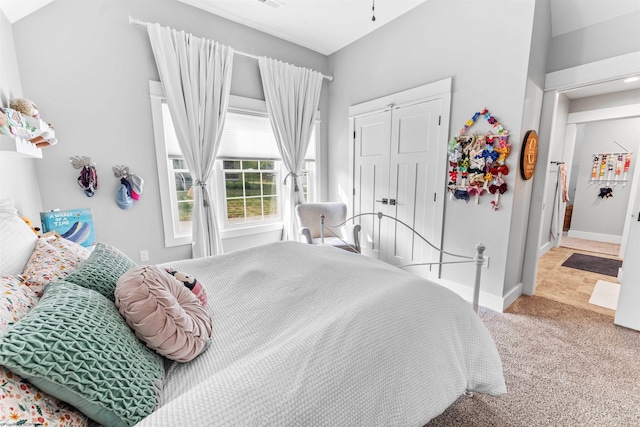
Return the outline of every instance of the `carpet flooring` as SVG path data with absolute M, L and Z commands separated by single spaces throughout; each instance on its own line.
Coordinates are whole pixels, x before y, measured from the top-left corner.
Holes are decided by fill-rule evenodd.
M 622 260 L 601 257 L 578 253 L 573 253 L 562 265 L 562 266 L 601 274 L 614 277 L 618 277 L 618 270 L 622 265 Z
M 535 296 L 522 296 L 503 313 L 494 312 L 481 307 L 479 313 L 495 341 L 502 360 L 508 392 L 503 396 L 494 397 L 478 394 L 471 398 L 463 396 L 440 415 L 428 423 L 427 427 L 533 427 L 623 427 L 640 426 L 640 332 L 614 325 L 611 317 Z
M 568 237 L 567 233 L 564 231 L 560 242 L 560 246 L 568 248 L 604 254 L 615 256 L 619 256 L 620 252 L 620 244 L 611 243 Z

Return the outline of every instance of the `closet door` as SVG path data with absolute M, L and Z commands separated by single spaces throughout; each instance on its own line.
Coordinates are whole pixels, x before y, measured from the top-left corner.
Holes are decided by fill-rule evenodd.
M 436 235 L 435 214 L 437 193 L 443 190 L 438 188 L 437 172 L 439 148 L 435 145 L 439 142 L 441 99 L 425 102 L 391 110 L 391 132 L 389 166 L 389 188 L 388 192 L 390 201 L 388 214 L 411 227 L 435 245 L 439 246 L 439 242 L 434 241 Z M 388 237 L 386 241 L 387 247 L 385 261 L 397 265 L 421 262 L 434 262 L 438 260 L 438 253 L 406 227 L 396 221 L 389 221 L 386 233 Z
M 436 195 L 444 189 L 438 188 L 437 167 L 441 150 L 435 145 L 439 142 L 441 99 L 434 100 L 357 117 L 354 121 L 354 215 L 380 212 L 405 223 L 408 227 L 386 217 L 380 222 L 376 216 L 368 215 L 360 217 L 357 222 L 361 224 L 361 245 L 363 254 L 375 257 L 395 265 L 438 261 L 438 254 L 426 243 L 415 236 L 409 228 L 413 228 L 436 246 L 441 242 L 434 240 L 439 225 L 435 224 L 436 214 Z M 425 271 L 424 267 L 415 272 Z M 427 266 L 425 274 L 430 271 Z
M 382 212 L 387 214 L 388 201 L 383 204 L 383 198 L 388 200 L 390 140 L 391 130 L 391 117 L 388 111 L 384 111 L 354 118 L 354 201 L 353 214 Z M 382 259 L 379 246 L 378 219 L 371 215 L 361 216 L 356 221 L 362 228 L 360 236 L 362 253 L 369 256 Z

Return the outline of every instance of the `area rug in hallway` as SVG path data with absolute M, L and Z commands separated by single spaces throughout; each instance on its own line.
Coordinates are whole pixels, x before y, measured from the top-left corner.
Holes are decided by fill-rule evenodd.
M 637 353 L 640 346 L 640 332 L 614 325 L 611 317 L 536 296 L 522 296 L 503 313 L 496 312 L 480 307 L 479 314 L 494 339 L 503 363 L 507 393 L 497 397 L 476 394 L 473 398 L 462 396 L 439 416 L 428 423 L 428 427 L 640 427 L 640 394 L 637 389 L 640 382 L 640 358 Z
M 578 253 L 573 253 L 562 265 L 562 266 L 601 274 L 614 277 L 618 277 L 618 270 L 622 265 L 622 261 L 620 260 L 595 256 Z
M 589 301 L 590 304 L 601 306 L 612 310 L 616 310 L 620 289 L 620 284 L 601 280 L 598 280 L 595 286 Z

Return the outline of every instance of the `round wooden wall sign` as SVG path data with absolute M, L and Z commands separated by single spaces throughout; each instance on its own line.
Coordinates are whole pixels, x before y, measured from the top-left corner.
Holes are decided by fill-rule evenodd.
M 526 133 L 524 138 L 520 161 L 520 171 L 523 179 L 527 180 L 533 177 L 537 160 L 538 148 L 538 138 L 536 130 L 531 130 Z

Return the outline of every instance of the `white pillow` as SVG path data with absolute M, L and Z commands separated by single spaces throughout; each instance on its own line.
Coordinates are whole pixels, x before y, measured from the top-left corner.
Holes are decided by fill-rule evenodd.
M 33 252 L 38 238 L 32 230 L 19 216 L 5 213 L 0 214 L 0 275 L 18 275 L 23 272 L 26 264 Z
M 3 198 L 5 199 L 0 199 L 0 214 L 10 214 L 17 215 L 17 211 L 14 205 L 14 201 L 10 198 Z

